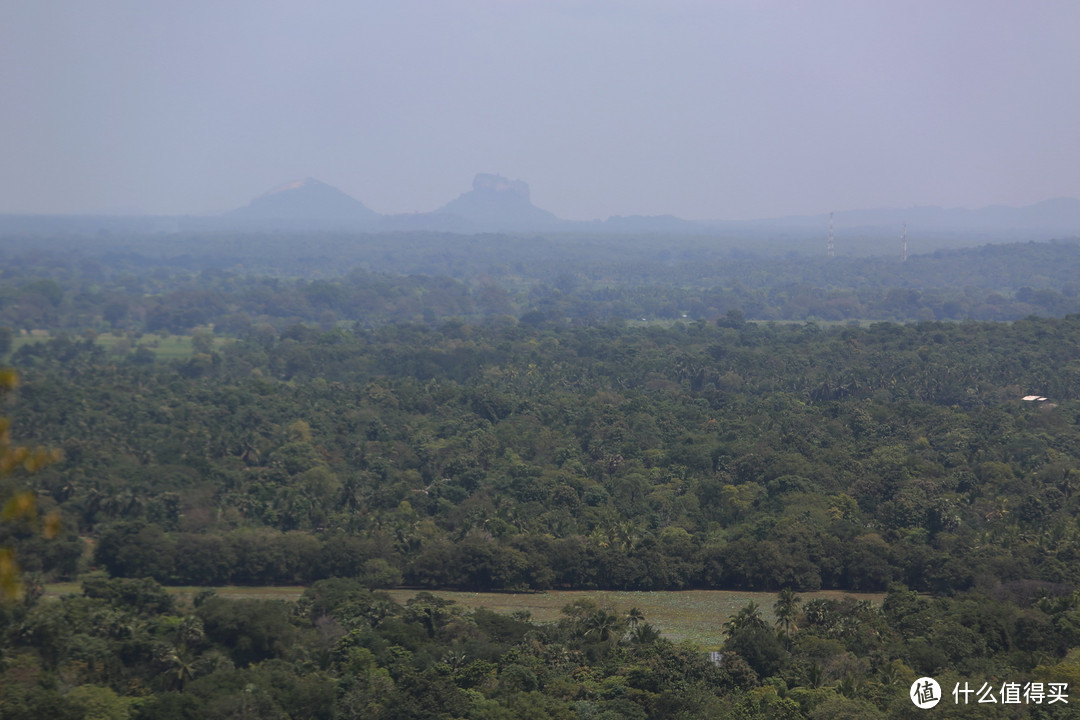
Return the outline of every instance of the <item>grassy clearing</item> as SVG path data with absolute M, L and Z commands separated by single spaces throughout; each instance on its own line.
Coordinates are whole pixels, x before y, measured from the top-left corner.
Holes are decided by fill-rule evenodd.
M 125 355 L 139 347 L 150 349 L 158 361 L 189 358 L 194 354 L 191 335 L 145 334 L 137 338 L 109 333 L 101 333 L 94 336 L 94 342 L 111 354 L 119 356 Z M 35 330 L 28 333 L 19 333 L 12 338 L 12 353 L 25 345 L 49 341 L 54 336 L 45 330 Z M 229 338 L 213 337 L 213 346 L 217 350 L 229 342 Z M 71 337 L 79 339 L 85 336 L 72 333 Z
M 13 353 L 25 345 L 46 341 L 51 338 L 47 330 L 34 330 L 29 332 L 17 332 L 12 336 L 11 351 Z
M 659 628 L 671 640 L 690 640 L 708 648 L 719 647 L 723 641 L 722 624 L 750 601 L 757 603 L 768 623 L 774 622 L 772 608 L 777 596 L 773 593 L 712 590 L 668 591 L 551 591 L 539 593 L 484 593 L 440 590 L 432 593 L 471 609 L 482 607 L 506 614 L 516 611 L 527 611 L 536 622 L 554 622 L 562 617 L 561 608 L 580 599 L 586 599 L 622 614 L 635 607 L 643 612 L 646 621 Z M 246 587 L 241 586 L 225 586 L 213 588 L 220 597 L 232 599 L 270 599 L 296 601 L 306 588 L 293 586 Z M 831 591 L 800 594 L 803 599 L 851 597 L 880 604 L 885 594 L 856 594 Z M 56 598 L 62 595 L 82 592 L 79 583 L 59 583 L 46 586 L 46 598 Z M 188 602 L 204 588 L 195 586 L 170 586 L 167 591 Z M 403 604 L 417 594 L 417 590 L 395 589 L 388 592 L 396 602 Z
M 504 614 L 519 610 L 529 611 L 535 621 L 552 622 L 562 617 L 561 608 L 579 599 L 589 599 L 604 607 L 609 607 L 622 614 L 635 607 L 643 612 L 646 621 L 659 628 L 665 636 L 673 640 L 690 640 L 709 648 L 718 647 L 724 642 L 722 624 L 750 601 L 757 603 L 765 619 L 771 623 L 775 620 L 772 607 L 777 597 L 775 593 L 708 590 L 682 591 L 552 591 L 541 593 L 481 593 L 438 591 L 432 593 L 470 608 L 485 607 Z M 885 594 L 854 594 L 831 591 L 800 594 L 803 599 L 852 597 L 881 604 Z M 393 590 L 389 593 L 398 603 L 403 603 L 417 592 L 410 590 Z
M 193 355 L 190 336 L 167 335 L 163 336 L 155 335 L 153 336 L 144 336 L 138 340 L 137 346 L 146 347 L 155 353 L 156 359 L 160 360 L 179 359 L 186 359 Z
M 212 589 L 221 597 L 232 599 L 275 599 L 293 602 L 299 599 L 305 589 L 303 586 L 262 586 L 258 587 L 240 586 L 224 586 L 209 588 L 201 586 L 167 586 L 166 591 L 179 598 L 183 602 L 191 599 L 200 592 L 207 589 Z M 46 585 L 44 595 L 45 599 L 53 599 L 70 594 L 81 594 L 82 590 L 81 583 L 75 582 L 67 583 L 51 583 Z

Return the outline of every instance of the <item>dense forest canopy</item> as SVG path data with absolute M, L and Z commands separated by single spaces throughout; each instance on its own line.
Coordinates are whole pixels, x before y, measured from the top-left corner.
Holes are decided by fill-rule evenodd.
M 191 584 L 213 565 L 216 582 L 301 582 L 360 570 L 335 567 L 339 556 L 412 584 L 480 588 L 604 587 L 646 589 L 713 587 L 880 590 L 896 579 L 920 590 L 953 591 L 996 580 L 1076 583 L 1076 567 L 1060 559 L 1075 543 L 1078 356 L 1080 315 L 1003 325 L 931 323 L 824 329 L 814 325 L 763 326 L 726 317 L 722 327 L 701 322 L 637 328 L 505 324 L 388 325 L 369 331 L 264 328 L 217 348 L 208 341 L 189 358 L 161 364 L 136 351 L 120 357 L 87 340 L 59 339 L 22 346 L 11 358 L 24 372 L 18 407 L 31 441 L 60 446 L 67 460 L 36 475 L 33 482 L 71 516 L 71 529 L 98 534 L 97 560 L 114 574 Z M 249 567 L 249 554 L 274 551 L 284 559 Z M 1024 402 L 1033 393 L 1049 401 Z
M 780 252 L 766 243 L 749 251 L 716 238 L 466 236 L 400 233 L 383 235 L 311 235 L 166 236 L 136 239 L 86 238 L 33 242 L 34 252 L 27 252 L 28 242 L 0 238 L 0 324 L 24 330 L 47 328 L 185 332 L 208 323 L 231 335 L 250 323 L 269 322 L 279 328 L 299 321 L 329 327 L 340 322 L 359 322 L 368 328 L 387 322 L 428 322 L 449 317 L 470 320 L 506 315 L 538 321 L 571 319 L 583 323 L 677 319 L 714 319 L 736 310 L 751 320 L 806 321 L 1016 320 L 1030 315 L 1059 316 L 1080 311 L 1076 269 L 1080 261 L 1080 245 L 1073 241 L 1006 244 L 912 255 L 905 263 L 898 256 L 826 257 L 819 251 Z
M 1080 683 L 1080 315 L 1075 314 L 1075 244 L 1051 243 L 992 247 L 899 260 L 672 256 L 660 266 L 633 255 L 649 243 L 628 239 L 628 256 L 567 267 L 493 264 L 494 240 L 480 236 L 454 272 L 402 275 L 387 267 L 256 273 L 164 257 L 14 252 L 4 261 L 0 290 L 0 355 L 22 378 L 4 410 L 15 442 L 62 451 L 51 465 L 2 477 L 0 502 L 31 490 L 39 514 L 59 519 L 48 538 L 27 518 L 4 519 L 0 540 L 20 560 L 27 590 L 22 602 L 0 606 L 0 709 L 5 717 L 616 718 L 908 716 L 907 686 L 922 674 L 953 681 Z M 719 666 L 693 645 L 673 643 L 634 610 L 578 602 L 555 625 L 463 608 L 424 591 L 402 606 L 377 589 L 403 586 L 419 590 L 678 589 L 699 588 L 781 591 L 768 621 L 753 604 L 728 621 Z M 210 592 L 180 599 L 162 586 L 307 585 L 300 603 L 226 600 Z M 882 606 L 843 599 L 801 601 L 796 593 L 821 589 L 886 593 Z M 997 706 L 999 717 L 1064 717 L 1068 707 Z M 43 600 L 41 582 L 80 582 L 78 594 Z M 409 256 L 409 238 L 388 255 Z

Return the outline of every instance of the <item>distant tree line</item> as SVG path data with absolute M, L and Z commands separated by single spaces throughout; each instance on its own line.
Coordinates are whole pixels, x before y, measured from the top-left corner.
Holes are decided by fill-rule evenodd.
M 329 328 L 345 323 L 368 328 L 391 322 L 437 322 L 451 317 L 472 322 L 509 315 L 532 324 L 569 321 L 584 324 L 645 320 L 702 319 L 712 322 L 732 311 L 752 321 L 854 321 L 1015 320 L 1031 315 L 1058 317 L 1080 311 L 1080 286 L 1075 280 L 1080 262 L 1080 246 L 1074 243 L 1030 243 L 938 252 L 909 259 L 780 257 L 698 251 L 646 253 L 648 245 L 630 243 L 643 257 L 611 251 L 568 266 L 560 259 L 492 265 L 482 252 L 423 268 L 425 274 L 396 274 L 371 261 L 347 270 L 338 263 L 331 274 L 305 272 L 302 262 L 291 276 L 249 275 L 222 268 L 221 262 L 193 271 L 183 256 L 136 264 L 124 256 L 76 259 L 42 252 L 9 258 L 0 279 L 0 327 L 16 330 L 108 331 L 129 334 L 165 332 L 184 333 L 207 325 L 226 335 L 242 335 L 267 324 L 279 331 L 297 322 Z M 528 246 L 506 240 L 501 258 L 509 261 Z M 496 254 L 500 245 L 482 237 L 478 246 Z

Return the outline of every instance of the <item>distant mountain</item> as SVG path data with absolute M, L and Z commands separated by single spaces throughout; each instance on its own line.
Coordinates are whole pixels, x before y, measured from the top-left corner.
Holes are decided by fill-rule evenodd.
M 298 225 L 316 226 L 320 228 L 331 226 L 347 227 L 373 225 L 381 216 L 368 208 L 362 203 L 336 188 L 313 178 L 306 178 L 282 186 L 252 200 L 249 205 L 226 213 L 223 218 L 245 225 L 253 221 L 257 225 L 281 223 L 289 226 Z
M 476 174 L 471 189 L 435 211 L 383 216 L 338 189 L 311 177 L 285 185 L 252 200 L 247 206 L 216 216 L 84 216 L 0 215 L 0 235 L 25 235 L 114 233 L 118 234 L 237 231 L 302 232 L 306 231 L 484 233 L 604 235 L 622 236 L 647 235 L 670 237 L 701 236 L 760 249 L 767 246 L 777 251 L 817 254 L 825 248 L 829 225 L 829 214 L 794 216 L 746 221 L 690 221 L 671 216 L 614 216 L 607 219 L 581 222 L 564 220 L 532 204 L 528 184 L 493 174 Z M 1057 239 L 1080 239 L 1080 199 L 1058 198 L 1023 207 L 994 206 L 978 209 L 923 207 L 847 210 L 834 213 L 835 248 L 838 255 L 895 255 L 906 223 L 911 253 L 992 243 Z
M 411 229 L 422 228 L 436 230 L 462 232 L 529 232 L 560 229 L 565 223 L 552 213 L 535 206 L 531 203 L 529 186 L 523 181 L 510 179 L 494 174 L 479 173 L 473 178 L 472 189 L 433 212 L 414 215 L 400 215 L 387 218 L 382 225 Z
M 448 232 L 563 232 L 589 234 L 700 234 L 710 230 L 706 226 L 669 215 L 657 216 L 614 216 L 606 220 L 584 221 L 562 220 L 552 213 L 532 205 L 528 183 L 493 174 L 480 173 L 475 176 L 471 190 L 433 212 L 391 216 L 384 218 L 380 229 L 405 230 L 426 230 Z

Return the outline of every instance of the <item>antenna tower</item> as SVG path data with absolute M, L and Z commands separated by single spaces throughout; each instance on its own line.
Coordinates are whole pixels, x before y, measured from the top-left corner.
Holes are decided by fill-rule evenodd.
M 827 247 L 827 257 L 835 257 L 834 231 L 833 214 L 834 213 L 830 212 L 829 223 L 829 233 Z
M 908 257 L 907 223 L 906 225 L 906 221 L 903 226 L 902 245 L 902 262 L 906 262 Z

